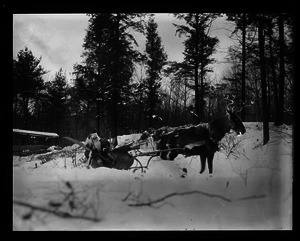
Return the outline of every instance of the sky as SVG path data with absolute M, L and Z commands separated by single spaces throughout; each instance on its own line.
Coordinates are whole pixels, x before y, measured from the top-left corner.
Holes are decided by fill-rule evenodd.
M 42 57 L 41 64 L 45 69 L 49 71 L 44 77 L 45 80 L 51 80 L 57 71 L 61 68 L 65 71 L 68 80 L 72 79 L 73 64 L 82 62 L 81 55 L 83 51 L 82 47 L 88 24 L 89 17 L 84 14 L 13 14 L 13 57 L 16 58 L 18 52 L 26 46 L 30 49 L 35 57 Z M 162 44 L 168 56 L 168 60 L 175 61 L 183 61 L 183 56 L 182 51 L 185 49 L 183 43 L 184 37 L 175 36 L 175 28 L 172 23 L 183 23 L 176 19 L 170 14 L 159 13 L 155 15 L 155 20 L 158 24 L 158 32 L 162 40 Z M 229 46 L 234 42 L 228 37 L 231 32 L 227 30 L 233 29 L 233 25 L 225 20 L 224 17 L 215 21 L 211 29 L 211 36 L 217 36 L 220 41 L 216 53 L 213 57 L 217 59 L 217 63 L 212 66 L 214 70 L 210 78 L 215 79 L 221 78 L 228 64 L 224 63 L 227 50 Z M 139 46 L 139 50 L 145 51 L 145 37 L 140 34 L 134 34 Z

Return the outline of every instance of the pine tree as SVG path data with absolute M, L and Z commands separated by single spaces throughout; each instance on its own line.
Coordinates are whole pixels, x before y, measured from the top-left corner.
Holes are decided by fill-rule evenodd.
M 62 68 L 60 68 L 58 72 L 55 73 L 55 78 L 51 81 L 46 83 L 48 99 L 48 106 L 47 113 L 48 125 L 50 126 L 51 130 L 60 133 L 63 128 L 67 128 L 63 125 L 67 112 L 67 105 L 66 107 L 67 101 L 68 86 L 67 84 L 66 75 Z
M 278 121 L 276 124 L 280 125 L 283 124 L 284 118 L 284 88 L 285 72 L 284 55 L 285 57 L 284 48 L 285 44 L 284 35 L 284 23 L 283 14 L 279 14 L 278 18 L 279 38 L 279 99 L 278 104 L 279 108 L 278 112 Z
M 246 43 L 247 27 L 250 23 L 249 18 L 247 13 L 227 13 L 227 20 L 235 22 L 236 26 L 231 36 L 241 29 L 242 39 L 240 42 L 240 44 L 242 48 L 241 59 L 241 64 L 242 66 L 240 80 L 237 80 L 241 82 L 241 92 L 240 96 L 241 100 L 241 117 L 242 121 L 245 121 L 246 109 L 245 110 L 246 96 L 246 54 L 247 56 L 246 49 Z
M 175 32 L 179 34 L 179 38 L 183 34 L 187 36 L 187 39 L 184 41 L 185 49 L 183 53 L 184 55 L 184 62 L 188 65 L 192 66 L 194 74 L 195 102 L 195 110 L 198 117 L 198 122 L 204 119 L 204 78 L 207 72 L 211 71 L 207 66 L 215 61 L 211 56 L 214 53 L 218 40 L 216 37 L 210 37 L 209 34 L 210 28 L 213 21 L 220 14 L 214 14 L 210 13 L 206 14 L 202 13 L 190 13 L 188 14 L 174 14 L 176 18 L 180 19 L 184 19 L 186 23 L 185 25 L 180 25 L 174 24 L 177 30 Z M 199 81 L 199 76 L 200 78 L 200 84 Z
M 96 116 L 96 121 L 97 131 L 100 132 L 100 122 L 103 123 L 99 113 L 107 112 L 106 120 L 109 120 L 109 126 L 105 129 L 106 133 L 100 133 L 105 136 L 108 136 L 108 129 L 110 129 L 112 137 L 117 137 L 119 128 L 122 128 L 122 123 L 119 121 L 122 120 L 124 105 L 126 105 L 130 91 L 130 81 L 134 68 L 133 64 L 139 53 L 135 50 L 132 45 L 137 44 L 134 38 L 128 30 L 130 28 L 136 31 L 143 31 L 143 26 L 141 18 L 145 15 L 141 14 L 126 13 L 99 13 L 95 14 L 90 14 L 89 24 L 83 46 L 84 50 L 83 54 L 84 60 L 83 65 L 76 67 L 84 72 L 84 82 L 90 82 L 84 85 L 88 88 L 94 88 L 91 93 L 96 112 L 94 116 Z M 75 82 L 81 81 L 81 85 L 84 83 L 76 77 Z
M 267 97 L 266 75 L 265 51 L 265 43 L 264 24 L 265 20 L 262 16 L 258 16 L 258 30 L 259 46 L 260 66 L 261 85 L 262 93 L 263 116 L 263 143 L 266 144 L 269 140 L 269 113 Z
M 36 100 L 40 91 L 44 88 L 44 81 L 42 77 L 47 72 L 40 64 L 42 57 L 37 58 L 33 55 L 32 51 L 25 47 L 25 49 L 18 51 L 17 58 L 13 60 L 13 80 L 14 108 L 14 112 L 15 116 L 18 116 L 18 110 L 21 109 L 21 117 L 23 121 L 23 128 L 27 129 L 29 126 L 29 119 L 30 111 L 32 111 L 30 103 Z
M 147 69 L 146 74 L 147 72 L 146 87 L 147 95 L 146 106 L 147 106 L 146 110 L 148 122 L 148 127 L 153 127 L 153 117 L 160 102 L 159 89 L 161 85 L 160 81 L 161 79 L 160 74 L 162 69 L 165 64 L 167 59 L 167 55 L 164 51 L 164 49 L 162 45 L 160 36 L 158 34 L 157 27 L 157 23 L 151 17 L 146 27 L 146 50 L 145 50 L 147 58 L 146 63 Z

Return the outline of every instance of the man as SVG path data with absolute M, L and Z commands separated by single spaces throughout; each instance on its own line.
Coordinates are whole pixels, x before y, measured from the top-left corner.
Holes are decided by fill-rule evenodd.
M 94 132 L 88 136 L 85 142 L 85 146 L 86 146 L 92 150 L 91 152 L 87 151 L 84 153 L 88 160 L 87 169 L 91 165 L 93 160 L 97 162 L 99 164 L 103 163 L 102 164 L 107 167 L 111 167 L 115 165 L 115 159 L 113 155 L 111 155 L 110 150 L 111 152 L 110 144 L 107 139 L 103 138 L 100 138 L 96 132 Z

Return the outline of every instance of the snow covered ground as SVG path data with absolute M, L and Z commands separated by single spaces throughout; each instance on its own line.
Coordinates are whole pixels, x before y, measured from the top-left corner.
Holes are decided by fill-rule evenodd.
M 82 167 L 72 167 L 71 158 L 59 157 L 43 164 L 34 157 L 14 157 L 13 180 L 13 192 L 15 202 L 13 206 L 13 222 L 14 230 L 177 230 L 264 229 L 292 229 L 292 174 L 293 167 L 292 160 L 292 126 L 284 126 L 276 127 L 270 122 L 270 142 L 266 145 L 262 146 L 262 123 L 245 123 L 247 131 L 244 135 L 237 137 L 229 134 L 221 141 L 225 144 L 223 149 L 215 154 L 213 176 L 208 175 L 208 170 L 199 175 L 200 167 L 199 157 L 185 157 L 180 155 L 173 161 L 162 161 L 157 157 L 153 158 L 143 174 L 140 169 L 134 170 L 118 170 L 105 168 L 89 169 Z M 150 157 L 138 157 L 144 166 Z M 126 142 L 132 137 L 127 136 L 118 140 Z M 144 147 L 141 151 L 152 150 Z M 77 158 L 82 154 L 78 153 Z

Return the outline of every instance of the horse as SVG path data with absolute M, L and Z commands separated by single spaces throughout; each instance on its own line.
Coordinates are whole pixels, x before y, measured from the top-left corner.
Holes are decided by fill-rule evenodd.
M 158 139 L 157 148 L 158 150 L 177 149 L 163 152 L 160 152 L 161 159 L 166 160 L 173 160 L 180 154 L 187 156 L 200 155 L 201 165 L 200 173 L 203 173 L 205 169 L 206 159 L 208 163 L 209 173 L 212 174 L 213 170 L 212 162 L 213 162 L 214 153 L 219 150 L 218 144 L 225 135 L 232 130 L 238 135 L 244 134 L 246 130 L 242 122 L 236 113 L 228 109 L 226 111 L 226 115 L 213 120 L 208 123 L 204 123 L 193 126 L 186 126 L 175 128 L 164 130 Z

